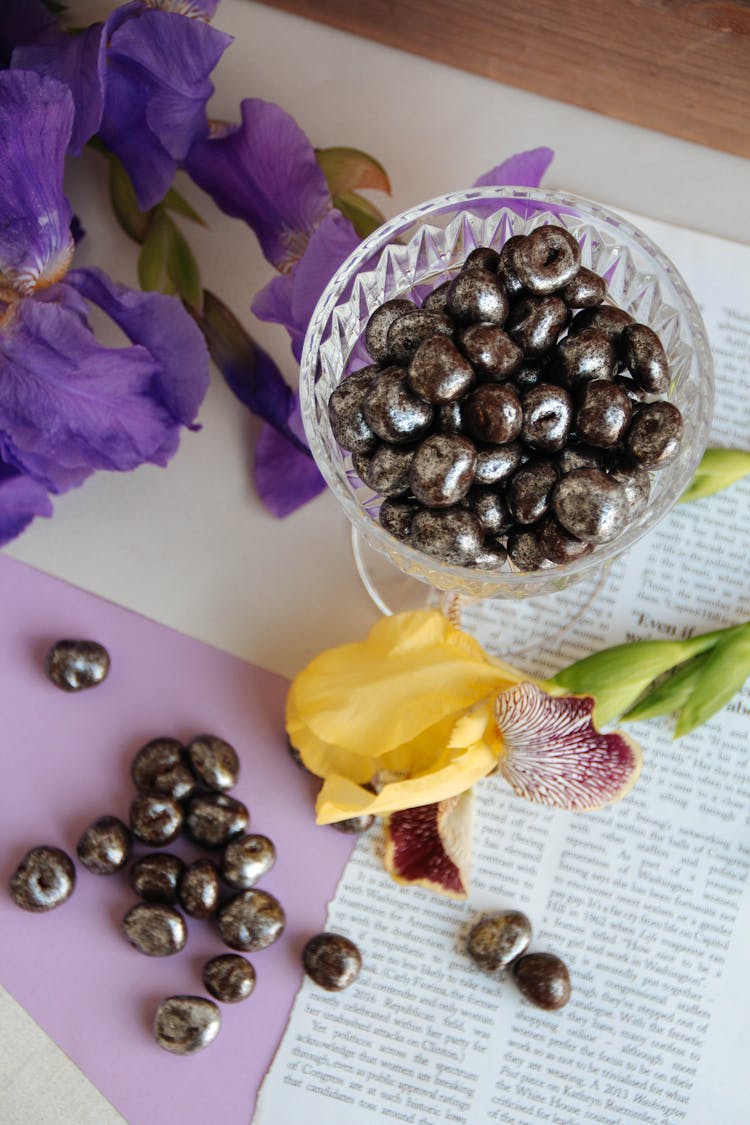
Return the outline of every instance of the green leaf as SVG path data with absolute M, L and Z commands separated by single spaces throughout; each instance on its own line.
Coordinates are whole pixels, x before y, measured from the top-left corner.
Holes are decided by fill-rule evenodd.
M 192 308 L 200 309 L 202 298 L 202 287 L 199 266 L 191 249 L 183 234 L 169 217 L 165 216 L 168 228 L 168 237 L 166 253 L 166 265 L 168 278 L 173 284 L 175 292 Z
M 139 284 L 143 290 L 167 292 L 173 291 L 173 284 L 168 275 L 167 260 L 169 251 L 171 222 L 165 212 L 157 208 L 154 213 L 148 232 L 143 242 L 138 261 L 138 270 Z
M 381 164 L 366 152 L 350 147 L 338 146 L 316 150 L 316 158 L 326 178 L 332 196 L 344 195 L 349 192 L 368 188 L 391 193 L 391 187 L 387 173 Z
M 129 236 L 139 243 L 143 243 L 147 237 L 152 219 L 152 212 L 144 212 L 139 209 L 133 184 L 122 162 L 114 155 L 108 154 L 110 163 L 109 176 L 110 197 L 115 214 L 121 226 Z
M 207 226 L 206 222 L 185 198 L 174 187 L 170 187 L 162 202 L 162 206 L 204 227 Z
M 690 484 L 680 498 L 679 504 L 700 499 L 726 488 L 750 473 L 750 452 L 730 449 L 713 448 L 706 451 Z
M 621 716 L 622 721 L 639 721 L 674 713 L 680 710 L 690 697 L 705 665 L 711 654 L 711 649 L 679 666 L 672 674 L 661 680 L 644 695 L 635 706 Z
M 348 192 L 333 197 L 333 205 L 340 210 L 345 217 L 350 220 L 360 238 L 365 238 L 375 230 L 385 221 L 385 217 L 370 201 L 354 192 Z
M 571 665 L 557 673 L 551 683 L 571 693 L 594 696 L 596 700 L 595 714 L 597 723 L 604 725 L 633 706 L 647 687 L 659 676 L 694 656 L 713 647 L 727 630 L 720 630 L 679 641 L 645 641 L 626 643 L 603 650 Z
M 750 622 L 744 626 L 732 630 L 718 643 L 710 654 L 690 697 L 679 712 L 675 732 L 675 738 L 685 735 L 706 721 L 726 704 L 736 692 L 741 689 L 750 672 Z

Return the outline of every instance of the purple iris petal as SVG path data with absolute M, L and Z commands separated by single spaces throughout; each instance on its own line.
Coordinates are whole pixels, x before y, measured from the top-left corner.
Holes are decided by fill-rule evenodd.
M 0 71 L 0 238 L 0 273 L 18 293 L 31 293 L 36 285 L 49 284 L 64 273 L 72 256 L 73 242 L 70 230 L 72 211 L 62 189 L 63 164 L 73 119 L 73 102 L 69 90 L 55 80 L 28 71 Z
M 102 114 L 105 76 L 105 44 L 103 36 L 104 24 L 96 22 L 79 34 L 72 36 L 58 30 L 45 34 L 40 41 L 15 49 L 12 60 L 13 69 L 32 70 L 56 79 L 67 85 L 71 91 L 75 107 L 75 116 L 69 148 L 77 156 L 85 144 L 98 130 Z
M 515 154 L 491 169 L 476 180 L 473 186 L 499 186 L 538 187 L 546 171 L 554 157 L 554 151 L 546 147 L 540 147 L 535 149 Z
M 14 48 L 35 41 L 47 32 L 56 28 L 56 21 L 52 15 L 39 0 L 3 0 L 0 4 L 0 68 L 7 66 Z
M 0 461 L 0 547 L 22 532 L 36 516 L 48 517 L 52 515 L 52 506 L 46 489 L 38 483 L 20 473 L 10 465 Z
M 283 518 L 312 499 L 324 489 L 325 482 L 309 452 L 303 451 L 287 437 L 269 425 L 264 425 L 259 435 L 255 450 L 255 481 L 259 496 L 266 507 L 275 517 Z
M 242 124 L 223 136 L 195 142 L 184 166 L 197 184 L 212 197 L 220 208 L 232 217 L 243 219 L 255 231 L 266 258 L 280 270 L 288 269 L 303 255 L 308 240 L 332 206 L 330 192 L 309 140 L 294 120 L 278 106 L 258 99 L 246 99 L 241 103 Z
M 160 365 L 145 347 L 107 348 L 100 345 L 77 313 L 61 304 L 30 299 L 20 300 L 0 339 L 0 429 L 15 464 L 56 492 L 71 486 L 70 474 L 92 469 L 131 470 L 146 461 L 164 465 L 177 448 L 178 426 L 151 388 Z
M 274 279 L 258 293 L 252 304 L 252 310 L 259 319 L 282 324 L 290 333 L 294 355 L 299 361 L 308 325 L 320 296 L 340 265 L 359 244 L 360 240 L 350 222 L 334 209 L 324 218 L 311 238 L 302 258 L 290 274 Z
M 102 309 L 125 333 L 134 344 L 144 346 L 154 359 L 153 376 L 150 393 L 169 413 L 175 421 L 186 426 L 192 426 L 207 389 L 209 378 L 208 353 L 203 336 L 191 317 L 177 300 L 164 294 L 132 290 L 114 282 L 100 270 L 89 268 L 70 271 L 65 280 L 67 286 Z
M 124 163 L 133 181 L 141 209 L 146 210 L 161 200 L 168 189 L 177 167 L 196 139 L 207 135 L 206 104 L 214 89 L 209 76 L 232 38 L 199 20 L 186 18 L 173 12 L 148 9 L 139 10 L 130 4 L 124 21 L 122 11 L 114 13 L 106 25 L 109 39 L 108 66 L 104 111 L 99 132 L 103 141 Z

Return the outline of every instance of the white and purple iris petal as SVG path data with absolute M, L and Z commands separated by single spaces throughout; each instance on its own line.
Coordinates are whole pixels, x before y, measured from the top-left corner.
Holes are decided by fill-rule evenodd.
M 212 197 L 218 206 L 230 216 L 244 220 L 255 232 L 265 256 L 281 272 L 289 271 L 302 257 L 311 236 L 331 208 L 331 197 L 325 177 L 317 162 L 313 146 L 293 118 L 278 106 L 259 99 L 245 99 L 241 104 L 242 123 L 229 131 L 194 144 L 185 163 L 185 168 L 198 185 Z

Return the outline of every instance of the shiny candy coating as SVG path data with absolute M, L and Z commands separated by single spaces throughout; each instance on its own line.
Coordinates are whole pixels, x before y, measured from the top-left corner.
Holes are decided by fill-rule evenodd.
M 516 235 L 508 239 L 501 249 L 497 268 L 497 272 L 503 281 L 510 299 L 518 296 L 523 289 L 523 285 L 518 276 L 515 266 L 515 254 L 525 243 L 527 236 L 523 235 Z
M 10 883 L 10 894 L 16 905 L 29 912 L 39 913 L 51 910 L 61 905 L 71 896 L 75 887 L 76 875 L 73 862 L 63 850 L 53 846 L 42 845 L 30 849 L 24 856 L 13 873 Z
M 482 548 L 483 542 L 483 532 L 481 523 L 471 512 L 459 507 L 433 510 L 425 507 L 417 513 L 412 522 L 412 542 L 417 549 L 448 562 L 463 566 L 474 561 Z
M 568 309 L 563 300 L 557 295 L 539 296 L 529 294 L 521 297 L 511 310 L 506 323 L 506 331 L 523 349 L 527 358 L 535 358 L 545 353 L 556 343 L 558 335 L 568 319 Z
M 221 862 L 221 876 L 226 884 L 236 890 L 250 889 L 272 868 L 276 860 L 276 850 L 274 844 L 267 836 L 259 834 L 248 834 L 233 840 L 225 847 Z
M 624 310 L 612 305 L 601 305 L 597 307 L 584 309 L 573 317 L 569 329 L 569 334 L 574 336 L 585 330 L 592 329 L 607 336 L 613 341 L 618 341 L 623 329 L 626 325 L 634 323 L 634 318 Z
M 551 294 L 573 279 L 580 265 L 581 253 L 578 241 L 566 230 L 560 226 L 549 225 L 534 229 L 514 252 L 513 260 L 516 273 L 523 286 L 532 293 L 543 295 Z
M 131 766 L 131 775 L 136 788 L 141 791 L 157 792 L 181 801 L 190 796 L 196 787 L 195 777 L 190 768 L 182 743 L 171 737 L 159 737 L 150 741 L 137 752 Z
M 551 498 L 552 511 L 564 528 L 575 537 L 591 543 L 602 543 L 614 538 L 626 525 L 628 518 L 628 506 L 623 487 L 602 471 L 582 469 L 573 471 L 561 479 L 553 490 Z
M 423 301 L 421 307 L 427 310 L 445 312 L 446 310 L 448 292 L 451 282 L 450 278 L 439 285 L 428 294 Z
M 187 942 L 187 928 L 181 914 L 171 906 L 163 904 L 150 902 L 137 904 L 128 911 L 122 921 L 122 930 L 129 943 L 140 952 L 148 956 L 155 957 L 171 956 L 182 950 Z
M 433 310 L 416 309 L 396 319 L 390 326 L 387 336 L 387 347 L 391 361 L 400 364 L 407 363 L 414 355 L 421 344 L 428 339 L 437 335 L 450 336 L 453 331 L 453 323 L 446 314 Z
M 539 543 L 536 527 L 526 527 L 522 526 L 513 529 L 508 537 L 507 545 L 508 555 L 513 564 L 523 571 L 532 571 L 551 568 L 554 564 L 544 556 Z
M 434 508 L 444 508 L 453 506 L 465 496 L 473 481 L 476 458 L 476 450 L 469 440 L 459 435 L 435 434 L 428 438 L 418 447 L 409 471 L 409 482 L 413 495 L 426 506 Z
M 203 997 L 184 995 L 170 997 L 161 1002 L 155 1014 L 153 1029 L 157 1044 L 171 1053 L 178 1055 L 191 1055 L 203 1049 L 216 1039 L 221 1026 L 221 1016 L 217 1004 Z
M 515 390 L 506 384 L 500 383 L 483 383 L 471 392 L 464 405 L 463 416 L 466 428 L 470 435 L 480 441 L 500 445 L 513 441 L 521 432 L 523 417 L 521 402 Z
M 489 445 L 485 446 L 477 445 L 477 459 L 475 468 L 474 483 L 484 485 L 495 485 L 508 479 L 519 466 L 523 455 L 522 446 L 517 442 L 510 442 L 500 446 Z
M 379 521 L 386 530 L 397 539 L 406 543 L 411 543 L 411 527 L 414 516 L 421 508 L 418 502 L 407 499 L 402 500 L 389 498 L 383 501 L 379 513 Z
M 402 446 L 393 446 L 381 442 L 372 454 L 353 454 L 353 465 L 361 480 L 376 492 L 385 497 L 392 497 L 402 495 L 408 491 L 410 471 L 417 447 L 416 445 Z
M 185 867 L 183 860 L 176 855 L 156 852 L 148 854 L 135 861 L 129 872 L 129 883 L 132 889 L 138 896 L 146 901 L 172 905 L 177 902 L 179 882 Z
M 500 259 L 499 253 L 491 247 L 480 246 L 471 251 L 467 256 L 463 263 L 462 269 L 466 269 L 479 267 L 493 272 L 497 272 Z
M 241 891 L 221 907 L 218 916 L 219 928 L 223 940 L 230 948 L 242 951 L 254 952 L 268 947 L 281 937 L 286 921 L 284 911 L 278 900 L 267 892 L 255 889 Z
M 567 442 L 573 417 L 573 403 L 569 392 L 553 384 L 541 383 L 522 397 L 523 420 L 521 434 L 522 440 L 534 449 L 544 452 L 559 452 Z
M 506 490 L 507 504 L 513 519 L 522 524 L 534 524 L 546 513 L 549 506 L 551 492 L 558 479 L 556 468 L 549 460 L 537 460 L 528 462 L 521 466 L 509 481 Z
M 601 305 L 605 298 L 607 290 L 606 283 L 602 277 L 585 267 L 581 266 L 571 280 L 566 283 L 560 291 L 560 295 L 570 308 L 586 308 Z
M 552 354 L 551 365 L 556 377 L 567 387 L 572 387 L 585 380 L 612 379 L 616 366 L 616 353 L 614 344 L 606 334 L 593 329 L 586 329 L 575 335 L 568 335 L 557 345 Z
M 625 392 L 613 382 L 608 380 L 594 380 L 585 384 L 578 392 L 574 424 L 578 437 L 590 446 L 607 449 L 618 445 L 627 432 L 631 422 L 632 410 L 631 402 Z
M 80 861 L 88 870 L 96 874 L 109 875 L 121 870 L 128 862 L 132 846 L 132 834 L 128 826 L 115 816 L 107 815 L 98 818 L 84 830 L 77 844 L 77 854 Z
M 522 994 L 534 1005 L 548 1011 L 558 1010 L 567 1004 L 571 994 L 571 987 L 569 973 L 565 963 L 555 954 L 541 952 L 524 955 L 513 963 L 512 970 L 515 982 Z
M 371 814 L 364 814 L 332 823 L 331 827 L 344 834 L 354 835 L 361 834 L 369 830 L 375 822 L 375 817 Z
M 408 368 L 407 381 L 412 392 L 430 404 L 439 405 L 458 400 L 468 392 L 475 382 L 475 374 L 470 362 L 459 352 L 455 344 L 445 336 L 434 336 L 425 340 L 414 353 Z
M 433 420 L 433 407 L 413 393 L 406 382 L 406 372 L 398 367 L 389 367 L 383 371 L 378 380 L 374 382 L 363 402 L 364 417 L 374 432 L 383 440 L 396 444 L 407 444 L 426 434 Z
M 461 271 L 452 281 L 448 291 L 447 304 L 447 311 L 461 324 L 478 322 L 503 325 L 508 315 L 509 305 L 507 292 L 501 278 L 491 271 L 477 266 Z
M 531 940 L 532 932 L 531 924 L 527 916 L 521 912 L 511 910 L 483 915 L 474 925 L 467 936 L 466 949 L 469 956 L 485 972 L 495 972 L 505 969 L 511 962 L 524 953 Z
M 179 882 L 178 893 L 181 906 L 189 916 L 204 920 L 214 914 L 219 904 L 221 891 L 218 867 L 209 859 L 199 859 L 185 866 Z
M 560 454 L 557 460 L 557 466 L 560 474 L 564 475 L 574 470 L 583 468 L 592 469 L 604 469 L 604 455 L 602 450 L 583 445 L 577 445 L 569 444 Z
M 514 522 L 506 502 L 502 495 L 494 489 L 481 486 L 474 486 L 468 493 L 465 502 L 467 509 L 473 513 L 479 520 L 486 536 L 497 537 L 508 531 Z
M 375 377 L 379 376 L 380 368 L 376 365 L 372 365 L 349 375 L 332 393 L 328 401 L 328 410 L 331 427 L 337 442 L 343 448 L 353 452 L 368 452 L 376 446 L 378 438 L 365 419 L 362 408 L 365 397 Z
M 241 802 L 223 793 L 212 793 L 193 797 L 188 804 L 185 825 L 186 832 L 193 841 L 207 847 L 222 847 L 231 839 L 245 832 L 249 822 L 249 813 L 247 807 Z
M 461 348 L 480 380 L 501 382 L 507 380 L 521 368 L 523 361 L 523 350 L 503 329 L 495 325 L 479 323 L 471 324 L 462 331 L 460 339 Z
M 435 415 L 435 427 L 439 432 L 452 433 L 464 433 L 464 427 L 462 409 L 462 401 L 456 401 L 438 406 Z
M 626 326 L 623 330 L 619 342 L 621 356 L 637 385 L 649 393 L 665 394 L 669 385 L 669 368 L 666 353 L 656 333 L 644 324 L 637 323 Z
M 633 458 L 642 468 L 653 469 L 661 468 L 673 461 L 678 453 L 684 426 L 682 416 L 678 408 L 667 401 L 644 404 L 639 410 L 632 423 L 626 439 L 626 447 Z
M 356 945 L 345 936 L 333 933 L 321 933 L 309 939 L 304 948 L 302 956 L 303 967 L 308 977 L 320 987 L 328 991 L 337 992 L 347 988 L 358 978 L 362 965 L 361 954 Z
M 414 302 L 404 299 L 397 298 L 386 302 L 376 309 L 369 319 L 365 331 L 365 342 L 367 350 L 373 360 L 382 363 L 390 362 L 387 344 L 388 329 L 397 318 L 416 309 Z
M 52 683 L 62 690 L 68 692 L 76 692 L 97 686 L 107 677 L 110 667 L 110 657 L 104 646 L 97 642 L 88 640 L 62 639 L 52 646 L 47 654 L 46 661 L 46 672 Z
M 235 786 L 239 778 L 240 764 L 236 750 L 228 742 L 214 735 L 203 734 L 194 738 L 187 747 L 187 756 L 192 770 L 199 783 L 204 787 L 214 791 L 226 791 Z
M 507 557 L 507 549 L 498 541 L 495 545 L 485 545 L 472 562 L 471 566 L 478 569 L 494 569 L 502 565 L 505 561 Z
M 255 970 L 251 963 L 237 953 L 218 955 L 205 963 L 202 972 L 203 983 L 207 990 L 215 999 L 225 1003 L 236 1003 L 250 996 L 255 986 L 256 978 Z
M 183 826 L 184 817 L 182 807 L 176 799 L 157 792 L 138 793 L 130 805 L 130 827 L 133 834 L 140 841 L 154 847 L 163 846 L 173 841 L 179 834 Z
M 648 473 L 643 469 L 635 465 L 631 466 L 621 465 L 610 471 L 610 477 L 623 487 L 629 511 L 629 518 L 633 519 L 646 508 L 650 494 L 650 479 Z
M 574 559 L 582 557 L 593 550 L 593 545 L 577 538 L 566 531 L 552 515 L 548 515 L 540 522 L 537 532 L 537 541 L 542 554 L 549 560 L 557 564 L 563 564 Z

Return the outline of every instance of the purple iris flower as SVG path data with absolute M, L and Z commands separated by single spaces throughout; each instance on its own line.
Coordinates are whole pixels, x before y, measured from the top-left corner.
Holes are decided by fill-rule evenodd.
M 486 172 L 474 182 L 474 187 L 493 186 L 538 187 L 554 156 L 553 150 L 546 147 L 541 147 L 515 154 Z
M 43 35 L 56 27 L 54 18 L 39 0 L 3 0 L 0 4 L 0 69 L 9 65 L 13 48 L 36 41 Z
M 135 0 L 116 9 L 104 23 L 94 23 L 79 36 L 69 36 L 53 28 L 46 30 L 36 42 L 17 48 L 12 57 L 12 67 L 39 72 L 58 79 L 71 88 L 76 111 L 70 150 L 77 154 L 94 133 L 122 160 L 133 182 L 141 210 L 148 210 L 162 199 L 195 140 L 208 134 L 206 104 L 214 89 L 209 77 L 232 38 L 205 23 L 218 4 L 205 1 L 183 4 Z
M 16 69 L 0 73 L 0 252 L 0 544 L 18 534 L 34 516 L 51 514 L 48 492 L 60 493 L 83 482 L 95 469 L 128 470 L 146 462 L 164 465 L 176 450 L 181 426 L 192 426 L 208 385 L 208 356 L 202 335 L 179 302 L 162 294 L 137 292 L 120 286 L 96 269 L 69 270 L 73 249 L 70 206 L 62 191 L 63 160 L 73 127 L 74 107 L 70 90 L 53 78 Z M 96 338 L 87 319 L 90 302 L 104 311 L 130 339 L 129 346 L 105 347 Z

